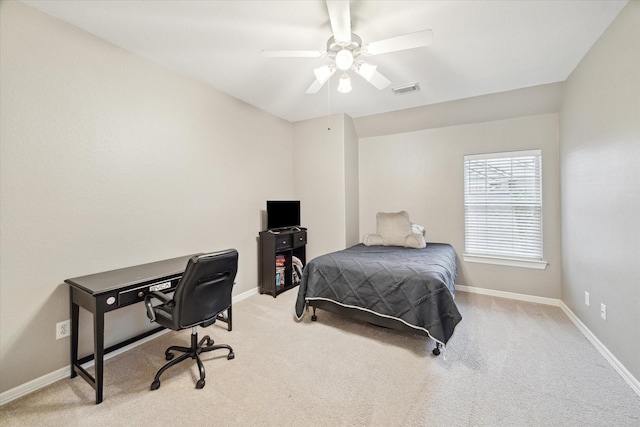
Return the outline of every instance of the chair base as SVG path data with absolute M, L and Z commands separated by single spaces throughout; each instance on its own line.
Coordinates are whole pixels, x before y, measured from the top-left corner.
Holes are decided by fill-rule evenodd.
M 196 360 L 199 369 L 200 377 L 196 384 L 196 389 L 202 389 L 205 385 L 205 371 L 204 366 L 199 356 L 200 353 L 207 352 L 219 349 L 225 349 L 229 350 L 227 357 L 228 360 L 234 359 L 235 356 L 233 350 L 229 345 L 223 344 L 214 345 L 214 341 L 207 335 L 198 342 L 198 335 L 195 327 L 193 327 L 191 337 L 191 347 L 173 346 L 168 347 L 165 352 L 165 359 L 170 361 L 161 368 L 157 373 L 150 387 L 151 391 L 160 388 L 160 376 L 169 368 L 189 358 Z M 174 359 L 174 351 L 177 351 L 185 353 Z

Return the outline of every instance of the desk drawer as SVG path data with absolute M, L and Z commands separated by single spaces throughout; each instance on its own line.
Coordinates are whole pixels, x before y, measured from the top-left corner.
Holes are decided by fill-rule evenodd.
M 121 307 L 136 303 L 144 300 L 145 296 L 151 292 L 156 291 L 160 291 L 164 293 L 174 291 L 180 279 L 179 277 L 172 279 L 168 279 L 148 284 L 124 291 L 118 293 L 118 307 Z

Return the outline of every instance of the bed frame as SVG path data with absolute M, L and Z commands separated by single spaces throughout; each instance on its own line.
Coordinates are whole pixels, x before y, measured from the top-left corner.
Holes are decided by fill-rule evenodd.
M 346 307 L 328 300 L 307 300 L 307 307 L 312 307 L 313 311 L 311 321 L 317 321 L 316 309 L 320 309 L 378 326 L 396 330 L 412 332 L 430 338 L 429 334 L 422 330 L 411 327 L 397 319 L 379 316 L 367 311 Z M 431 352 L 437 357 L 441 352 L 442 343 L 436 342 L 436 346 Z

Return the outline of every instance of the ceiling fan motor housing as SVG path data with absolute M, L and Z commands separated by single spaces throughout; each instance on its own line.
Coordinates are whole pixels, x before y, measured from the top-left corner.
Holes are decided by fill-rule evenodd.
M 354 59 L 358 57 L 361 54 L 362 42 L 361 38 L 355 34 L 351 33 L 351 42 L 346 44 L 336 42 L 334 36 L 330 37 L 327 43 L 327 54 L 330 58 L 335 59 L 337 54 L 342 50 L 345 49 L 351 52 Z

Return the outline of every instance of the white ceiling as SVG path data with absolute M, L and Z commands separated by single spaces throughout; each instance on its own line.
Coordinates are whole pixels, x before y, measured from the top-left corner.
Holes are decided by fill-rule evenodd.
M 324 50 L 332 32 L 324 0 L 279 1 L 263 0 L 248 1 L 126 0 L 122 1 L 96 0 L 24 0 L 24 2 L 124 48 L 148 58 L 291 122 L 337 113 L 346 113 L 353 118 L 565 80 L 627 2 L 614 0 L 524 1 L 351 1 L 352 30 L 366 43 L 426 29 L 433 29 L 434 38 L 432 46 L 368 57 L 367 62 L 378 66 L 378 70 L 392 82 L 389 88 L 379 91 L 352 72 L 353 91 L 347 95 L 336 92 L 338 73 L 314 96 L 304 92 L 314 80 L 313 69 L 332 62 L 327 58 L 265 58 L 261 50 Z M 395 96 L 390 88 L 418 81 L 421 91 Z

